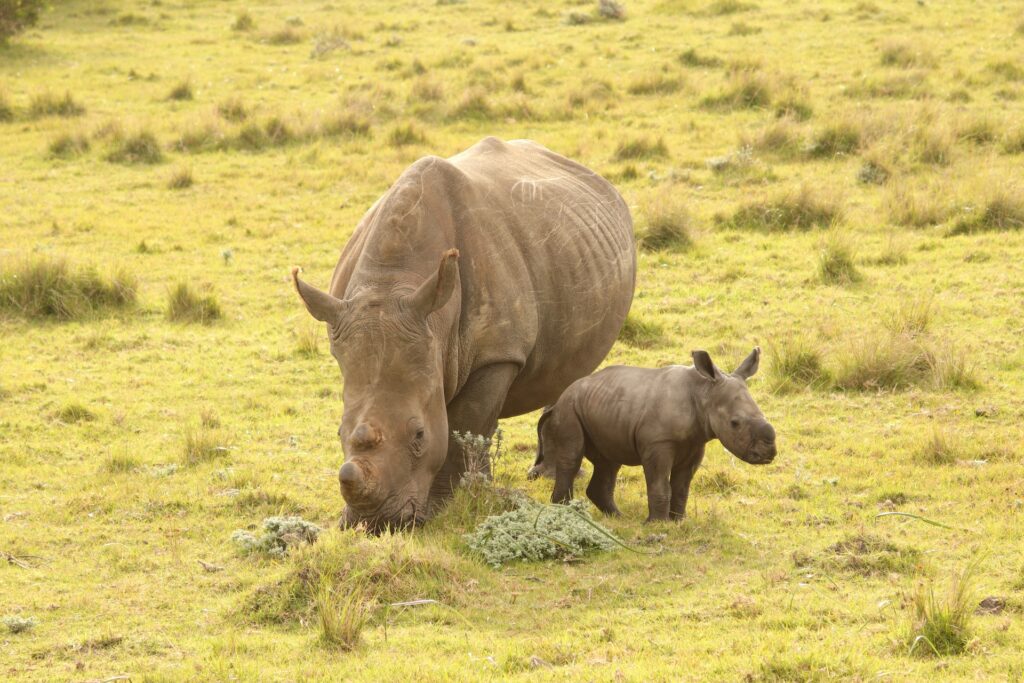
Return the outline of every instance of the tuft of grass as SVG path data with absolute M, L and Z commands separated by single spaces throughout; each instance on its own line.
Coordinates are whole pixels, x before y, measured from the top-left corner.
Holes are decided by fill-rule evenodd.
M 757 6 L 751 3 L 745 2 L 741 0 L 715 0 L 705 8 L 704 13 L 710 16 L 722 16 L 747 11 L 756 10 Z
M 123 474 L 132 472 L 138 469 L 141 465 L 139 460 L 126 452 L 110 453 L 104 460 L 102 464 L 102 471 L 109 474 Z
M 883 159 L 880 154 L 873 154 L 868 157 L 858 170 L 857 179 L 859 183 L 875 185 L 884 185 L 892 176 L 892 169 L 888 161 Z
M 817 133 L 812 139 L 806 149 L 808 155 L 814 158 L 831 158 L 842 155 L 850 155 L 856 153 L 860 148 L 863 142 L 863 135 L 860 127 L 850 121 L 840 121 L 840 122 L 828 125 Z
M 925 334 L 928 330 L 933 314 L 933 298 L 929 297 L 901 297 L 897 306 L 889 314 L 885 320 L 885 326 L 893 335 L 904 335 L 910 337 L 915 337 Z
M 223 118 L 228 121 L 238 123 L 243 122 L 247 119 L 249 114 L 248 109 L 242 100 L 237 97 L 231 97 L 224 100 L 217 105 L 217 113 Z
M 210 324 L 222 317 L 222 310 L 214 294 L 201 295 L 196 293 L 188 283 L 181 282 L 169 292 L 166 316 L 168 320 L 176 322 Z
M 51 158 L 67 159 L 83 155 L 89 151 L 90 147 L 90 143 L 88 137 L 81 133 L 73 133 L 65 132 L 60 134 L 49 143 L 48 148 L 48 153 Z
M 248 11 L 244 10 L 237 15 L 231 27 L 233 31 L 240 32 L 246 32 L 254 30 L 256 26 L 255 21 L 252 16 Z
M 783 118 L 769 124 L 755 133 L 751 134 L 742 134 L 740 138 L 741 148 L 747 148 L 761 152 L 768 152 L 783 158 L 792 158 L 797 156 L 801 149 L 801 133 L 799 128 L 790 118 Z
M 972 391 L 980 388 L 980 383 L 977 377 L 974 364 L 970 360 L 971 356 L 962 349 L 958 348 L 951 343 L 947 343 L 932 352 L 931 359 L 932 382 L 938 390 L 951 390 Z
M 287 25 L 279 29 L 266 34 L 263 38 L 263 42 L 271 45 L 280 46 L 292 45 L 300 43 L 304 38 L 304 32 L 291 25 Z
M 344 651 L 351 651 L 359 644 L 363 630 L 369 621 L 369 603 L 366 586 L 361 583 L 348 586 L 342 595 L 337 595 L 330 582 L 325 581 L 316 594 L 316 607 L 317 621 L 320 629 L 319 642 L 323 646 Z
M 1006 133 L 1003 138 L 1001 146 L 1004 153 L 1009 154 L 1024 154 L 1024 127 L 1020 127 L 1012 131 Z
M 693 247 L 692 219 L 689 211 L 680 197 L 663 193 L 648 203 L 644 212 L 644 227 L 637 238 L 638 245 L 643 249 L 649 251 L 657 251 L 670 249 L 685 250 Z
M 848 87 L 845 92 L 847 96 L 854 98 L 924 99 L 932 96 L 932 91 L 926 73 L 920 70 L 916 70 L 883 77 L 869 77 Z
M 708 56 L 700 54 L 696 49 L 691 47 L 681 53 L 678 57 L 678 61 L 685 66 L 708 68 L 720 67 L 724 63 L 723 60 L 717 57 Z
M 116 272 L 110 279 L 102 277 L 92 267 L 72 268 L 65 260 L 38 258 L 12 265 L 0 272 L 0 310 L 27 318 L 43 319 L 74 320 L 105 310 L 131 307 L 136 302 L 137 280 L 125 271 Z
M 729 228 L 773 232 L 793 230 L 808 230 L 814 227 L 825 227 L 841 220 L 842 210 L 838 200 L 833 197 L 823 197 L 805 184 L 798 189 L 777 195 L 771 198 L 746 204 L 740 208 L 730 217 L 719 217 L 719 223 Z
M 184 128 L 179 131 L 177 139 L 171 145 L 173 149 L 183 152 L 198 152 L 224 149 L 228 144 L 228 138 L 220 121 L 213 117 L 209 117 L 186 124 Z
M 0 90 L 0 123 L 6 123 L 14 120 L 14 109 L 9 100 L 6 94 L 3 90 Z
M 996 231 L 1017 231 L 1024 228 L 1024 197 L 1016 188 L 1000 187 L 990 191 L 987 199 L 979 206 L 968 206 L 948 234 L 952 235 L 962 235 Z
M 371 137 L 371 124 L 366 118 L 357 113 L 348 111 L 337 111 L 328 114 L 322 119 L 319 125 L 318 134 L 324 137 Z
M 899 40 L 892 40 L 882 46 L 880 62 L 884 66 L 892 66 L 906 69 L 913 68 L 930 68 L 936 66 L 936 60 L 933 54 L 926 47 L 912 45 L 909 41 Z
M 844 390 L 869 391 L 905 389 L 923 383 L 932 376 L 933 356 L 923 343 L 905 335 L 883 335 L 854 340 L 842 356 L 834 380 L 836 388 Z
M 924 164 L 944 166 L 951 164 L 953 156 L 953 146 L 955 142 L 955 134 L 947 124 L 939 124 L 928 128 L 917 128 L 910 142 L 910 155 L 913 160 Z
M 54 418 L 62 423 L 69 424 L 75 424 L 81 422 L 90 422 L 96 420 L 97 416 L 94 412 L 82 404 L 75 402 L 71 402 L 64 405 L 54 413 Z
M 295 329 L 296 345 L 296 351 L 297 355 L 307 358 L 314 358 L 320 356 L 320 343 L 322 332 L 317 326 L 311 325 L 303 325 Z
M 629 93 L 635 95 L 665 95 L 677 93 L 683 87 L 683 82 L 681 78 L 659 71 L 644 74 L 632 80 L 626 89 Z
M 770 106 L 776 90 L 776 85 L 767 75 L 759 71 L 741 70 L 734 74 L 726 85 L 719 93 L 706 97 L 702 102 L 703 106 L 710 109 L 736 110 L 741 109 L 762 109 Z
M 109 162 L 133 165 L 140 164 L 150 165 L 160 163 L 165 159 L 159 143 L 153 133 L 147 130 L 141 130 L 130 135 L 121 138 L 116 141 L 114 146 L 108 153 L 106 158 Z
M 930 465 L 951 465 L 957 461 L 963 446 L 939 428 L 934 428 L 930 437 L 915 451 L 915 460 Z
M 85 107 L 75 100 L 69 91 L 62 96 L 47 91 L 35 95 L 31 98 L 28 113 L 30 118 L 35 119 L 50 116 L 57 116 L 66 118 L 80 116 L 86 112 Z
M 986 68 L 992 74 L 1008 81 L 1020 81 L 1024 80 L 1024 69 L 1018 61 L 1005 60 L 989 63 Z
M 387 137 L 388 144 L 395 147 L 399 147 L 417 144 L 423 144 L 427 142 L 426 137 L 412 122 L 404 124 L 399 124 L 390 131 Z
M 909 655 L 921 657 L 939 657 L 964 654 L 971 639 L 971 621 L 976 602 L 973 592 L 976 564 L 972 563 L 954 576 L 947 593 L 943 596 L 936 595 L 934 584 L 930 582 L 919 586 L 913 598 L 909 623 L 903 638 Z
M 856 267 L 853 243 L 847 235 L 833 229 L 819 251 L 817 271 L 819 279 L 825 284 L 836 285 L 849 285 L 861 281 L 863 277 Z
M 893 183 L 883 202 L 891 221 L 898 226 L 923 227 L 940 224 L 949 219 L 953 211 L 948 195 L 941 187 L 931 185 L 916 190 L 903 183 Z
M 174 86 L 168 95 L 168 99 L 174 101 L 181 101 L 192 100 L 194 96 L 190 80 L 185 79 Z
M 804 388 L 820 388 L 828 385 L 831 379 L 824 365 L 822 353 L 816 344 L 807 336 L 800 335 L 787 338 L 768 345 L 770 389 L 776 393 L 787 393 Z
M 813 114 L 813 107 L 805 95 L 797 92 L 791 92 L 776 99 L 773 108 L 776 118 L 789 118 L 798 121 L 805 121 L 811 118 Z
M 448 114 L 449 120 L 460 120 L 464 119 L 475 120 L 490 120 L 494 115 L 494 110 L 485 92 L 478 88 L 471 88 L 465 92 Z
M 444 98 L 444 89 L 441 83 L 428 77 L 421 77 L 413 83 L 410 92 L 409 101 L 434 102 L 441 102 Z
M 666 158 L 670 155 L 662 138 L 655 140 L 648 138 L 633 138 L 635 139 L 619 141 L 612 157 L 618 161 L 662 158 Z
M 645 319 L 635 312 L 629 313 L 618 336 L 618 340 L 631 347 L 644 349 L 656 346 L 663 340 L 665 332 L 663 326 L 655 321 Z
M 979 117 L 971 120 L 960 126 L 957 131 L 957 136 L 960 140 L 977 145 L 993 144 L 999 137 L 1001 124 L 991 117 Z
M 223 433 L 218 430 L 204 427 L 186 429 L 184 436 L 184 442 L 182 452 L 182 463 L 189 466 L 212 461 L 225 456 L 230 450 L 225 441 Z
M 185 189 L 191 187 L 194 182 L 192 170 L 190 166 L 180 166 L 173 171 L 168 183 L 168 189 Z

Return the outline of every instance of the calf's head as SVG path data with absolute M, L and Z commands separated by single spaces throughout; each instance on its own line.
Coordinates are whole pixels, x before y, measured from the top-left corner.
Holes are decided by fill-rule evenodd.
M 706 351 L 694 351 L 692 355 L 695 369 L 706 382 L 703 404 L 710 430 L 728 451 L 746 462 L 753 464 L 766 464 L 771 462 L 776 454 L 775 432 L 749 393 L 745 380 L 755 374 L 759 366 L 760 350 L 759 346 L 731 373 L 727 374 L 720 371 L 714 364 Z
M 458 283 L 458 250 L 444 252 L 438 270 L 413 290 L 365 288 L 342 300 L 301 281 L 295 268 L 292 274 L 297 291 L 313 317 L 328 324 L 332 353 L 338 362 L 344 379 L 344 412 L 338 432 L 346 457 L 339 473 L 340 490 L 347 504 L 342 523 L 352 525 L 361 523 L 374 531 L 424 522 L 431 483 L 445 461 L 448 444 L 448 425 L 443 381 L 442 350 L 434 329 L 440 329 L 436 317 L 452 297 Z

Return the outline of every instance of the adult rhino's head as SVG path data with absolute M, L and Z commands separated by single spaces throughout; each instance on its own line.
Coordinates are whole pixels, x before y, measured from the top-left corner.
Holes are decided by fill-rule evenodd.
M 759 365 L 760 351 L 758 346 L 732 373 L 726 374 L 717 368 L 706 351 L 694 351 L 692 355 L 695 369 L 707 383 L 704 405 L 708 423 L 713 434 L 728 451 L 746 462 L 753 464 L 766 464 L 772 462 L 776 454 L 776 436 L 772 425 L 768 422 L 748 391 L 746 380 L 756 373 Z
M 458 250 L 444 252 L 438 270 L 413 290 L 364 288 L 343 300 L 300 281 L 296 268 L 291 272 L 297 291 L 313 317 L 328 324 L 332 354 L 338 361 L 344 380 L 344 412 L 338 432 L 346 458 L 339 471 L 340 490 L 347 504 L 342 524 L 363 524 L 373 531 L 416 524 L 426 520 L 428 495 L 433 480 L 445 461 L 448 445 L 448 426 L 440 345 L 434 331 L 441 328 L 443 311 L 458 283 Z

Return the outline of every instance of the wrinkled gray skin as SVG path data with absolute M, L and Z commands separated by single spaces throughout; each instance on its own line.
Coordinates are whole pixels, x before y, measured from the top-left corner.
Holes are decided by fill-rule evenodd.
M 347 506 L 341 524 L 364 524 L 371 530 L 422 523 L 453 491 L 465 469 L 463 454 L 448 437 L 452 430 L 491 436 L 500 417 L 519 415 L 555 401 L 569 383 L 591 372 L 611 349 L 630 307 L 635 281 L 636 257 L 629 209 L 614 187 L 595 173 L 531 141 L 486 139 L 448 160 L 430 155 L 414 163 L 365 215 L 341 255 L 327 293 L 293 277 L 297 290 L 312 316 L 328 325 L 332 351 L 344 376 L 344 412 L 338 432 L 346 455 L 338 477 Z
M 770 464 L 776 455 L 775 432 L 749 394 L 745 381 L 757 371 L 761 349 L 756 348 L 732 374 L 721 373 L 705 351 L 693 351 L 694 367 L 673 366 L 657 370 L 614 365 L 572 384 L 551 408 L 545 410 L 538 428 L 539 436 L 538 459 L 530 476 L 535 477 L 553 469 L 555 478 L 552 502 L 565 503 L 573 497 L 573 481 L 585 456 L 593 463 L 594 471 L 587 489 L 588 498 L 605 514 L 619 514 L 613 498 L 617 472 L 624 465 L 643 466 L 648 493 L 649 521 L 684 517 L 691 480 L 702 461 L 706 443 L 717 438 L 732 454 L 751 464 Z

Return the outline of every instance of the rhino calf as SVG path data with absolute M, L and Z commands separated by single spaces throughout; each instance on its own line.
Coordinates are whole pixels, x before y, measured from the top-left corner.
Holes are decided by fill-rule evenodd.
M 574 382 L 542 416 L 538 428 L 539 445 L 535 471 L 554 469 L 555 481 L 551 502 L 564 503 L 573 497 L 573 481 L 585 456 L 595 468 L 587 489 L 587 497 L 605 514 L 619 514 L 613 496 L 617 473 L 622 465 L 643 466 L 646 481 L 649 512 L 648 521 L 684 517 L 691 481 L 704 456 L 705 444 L 716 438 L 734 455 L 751 464 L 770 464 L 776 455 L 775 432 L 752 398 L 745 383 L 759 368 L 760 348 L 755 348 L 732 374 L 720 372 L 706 351 L 693 351 L 693 367 L 672 366 L 656 370 L 615 365 Z

